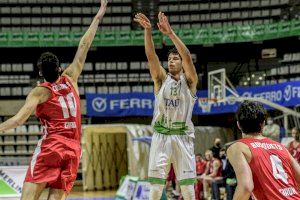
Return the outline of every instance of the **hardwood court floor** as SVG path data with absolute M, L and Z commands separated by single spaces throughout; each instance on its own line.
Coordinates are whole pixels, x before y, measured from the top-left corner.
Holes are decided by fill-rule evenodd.
M 116 192 L 117 191 L 108 191 L 110 190 L 104 191 L 82 191 L 77 189 L 73 191 L 71 191 L 71 192 L 67 199 L 68 200 L 113 200 L 115 196 Z M 43 194 L 43 199 L 40 200 L 46 200 L 48 193 L 48 191 Z
M 71 192 L 69 196 L 68 197 L 68 198 L 83 197 L 112 197 L 110 198 L 115 197 L 116 191 L 85 191 L 87 192 L 79 191 L 73 191 L 75 192 Z
M 116 192 L 117 191 L 108 191 L 110 190 L 104 191 L 82 191 L 74 190 L 76 191 L 71 191 L 70 195 L 67 198 L 67 200 L 113 200 L 115 196 Z M 46 200 L 48 195 L 48 190 L 45 190 L 42 194 L 40 200 Z M 18 200 L 21 198 L 1 198 L 0 196 L 0 200 Z

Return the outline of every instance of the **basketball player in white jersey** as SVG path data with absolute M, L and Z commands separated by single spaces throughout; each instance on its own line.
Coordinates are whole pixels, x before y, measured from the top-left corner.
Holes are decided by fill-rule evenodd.
M 155 104 L 154 114 L 152 124 L 154 131 L 150 152 L 148 177 L 151 183 L 150 200 L 159 200 L 161 196 L 171 164 L 172 162 L 178 182 L 179 181 L 183 197 L 188 200 L 195 199 L 194 185 L 196 177 L 194 147 L 193 141 L 194 137 L 194 127 L 191 120 L 193 108 L 196 98 L 196 87 L 198 79 L 195 67 L 188 49 L 172 29 L 165 14 L 161 12 L 158 15 L 159 22 L 157 24 L 160 31 L 171 39 L 176 48 L 170 50 L 168 57 L 168 72 L 162 67 L 156 54 L 152 37 L 151 24 L 148 18 L 144 15 L 140 13 L 136 14 L 134 21 L 138 22 L 144 29 L 145 39 L 145 49 L 149 67 L 150 73 L 154 82 Z

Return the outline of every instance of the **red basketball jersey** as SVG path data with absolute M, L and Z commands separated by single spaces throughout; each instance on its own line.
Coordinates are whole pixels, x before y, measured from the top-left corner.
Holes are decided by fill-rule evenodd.
M 291 200 L 300 199 L 300 191 L 295 180 L 290 158 L 287 150 L 284 146 L 279 143 L 274 141 L 267 138 L 261 139 L 245 138 L 238 141 L 247 145 L 250 149 L 252 154 L 252 158 L 249 164 L 252 172 L 254 185 L 253 195 L 254 199 L 263 200 Z
M 197 175 L 200 175 L 204 173 L 205 171 L 206 165 L 207 165 L 206 161 L 203 160 L 203 161 L 196 162 L 196 171 Z
M 37 106 L 36 115 L 39 118 L 42 125 L 42 133 L 51 136 L 56 135 L 60 135 L 68 138 L 73 139 L 80 141 L 81 129 L 81 120 L 80 103 L 80 99 L 74 87 L 69 79 L 65 76 L 61 76 L 58 82 L 52 83 L 46 82 L 40 85 L 41 87 L 45 87 L 51 90 L 51 97 L 45 102 Z
M 210 160 L 209 163 L 209 174 L 212 174 L 213 172 L 214 166 L 213 168 L 213 164 L 216 160 L 218 162 L 220 166 L 219 167 L 217 172 L 216 177 L 218 177 L 222 176 L 222 164 L 220 160 L 216 158 L 212 158 L 211 162 Z

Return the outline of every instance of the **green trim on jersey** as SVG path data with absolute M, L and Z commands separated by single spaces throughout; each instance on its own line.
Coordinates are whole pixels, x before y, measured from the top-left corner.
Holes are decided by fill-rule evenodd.
M 166 179 L 151 177 L 150 178 L 149 176 L 148 181 L 153 184 L 165 185 L 166 183 Z
M 173 122 L 172 124 L 172 128 L 168 128 L 164 126 L 159 122 L 155 122 L 154 127 L 153 127 L 155 131 L 161 134 L 170 135 L 186 135 L 185 131 L 189 129 L 188 128 L 185 123 L 186 122 Z
M 190 178 L 188 179 L 184 179 L 179 181 L 179 184 L 182 185 L 194 185 L 196 182 L 196 178 Z

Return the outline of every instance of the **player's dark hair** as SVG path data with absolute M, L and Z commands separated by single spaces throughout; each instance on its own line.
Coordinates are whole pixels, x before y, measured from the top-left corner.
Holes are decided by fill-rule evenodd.
M 182 59 L 178 51 L 175 47 L 173 48 L 168 51 L 168 56 L 167 54 L 168 58 L 170 54 L 172 54 L 179 55 L 180 59 L 182 60 Z
M 51 83 L 56 81 L 58 78 L 60 74 L 59 61 L 57 57 L 57 56 L 50 52 L 46 52 L 42 54 L 38 60 L 37 65 L 39 69 L 40 73 L 40 74 L 46 81 Z
M 263 126 L 264 123 L 266 119 L 266 111 L 263 106 L 260 102 L 253 101 L 249 101 L 245 100 L 247 101 L 242 102 L 238 109 L 236 113 L 236 117 L 240 127 L 243 133 L 248 134 L 257 133 L 261 133 Z
M 194 156 L 198 156 L 203 157 L 201 153 L 198 153 Z

